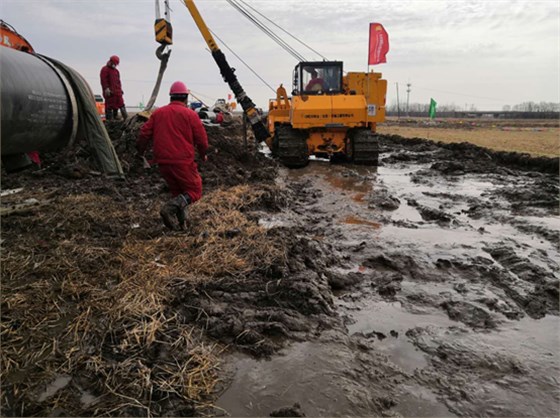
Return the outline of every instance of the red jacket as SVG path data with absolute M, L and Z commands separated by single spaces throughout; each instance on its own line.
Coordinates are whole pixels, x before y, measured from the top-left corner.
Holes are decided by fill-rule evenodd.
M 205 157 L 208 146 L 207 134 L 197 113 L 187 107 L 183 102 L 174 101 L 156 110 L 142 127 L 137 142 L 137 149 L 143 155 L 152 139 L 154 158 L 158 164 L 177 164 L 194 162 L 196 148 L 201 158 Z
M 305 91 L 315 91 L 322 90 L 322 91 L 326 90 L 326 84 L 323 78 L 312 78 L 308 83 L 305 88 Z
M 110 61 L 100 70 L 100 78 L 102 89 L 102 93 L 105 100 L 107 109 L 119 109 L 124 106 L 123 93 L 121 83 L 119 70 L 109 66 Z M 106 96 L 105 91 L 108 87 L 111 91 L 111 95 Z

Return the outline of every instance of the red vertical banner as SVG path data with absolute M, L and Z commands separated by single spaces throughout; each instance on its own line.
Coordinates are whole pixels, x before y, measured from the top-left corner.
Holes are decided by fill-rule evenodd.
M 369 50 L 368 65 L 373 65 L 382 63 L 386 63 L 386 55 L 389 50 L 389 42 L 388 35 L 384 28 L 381 24 L 377 23 L 370 23 L 369 44 Z

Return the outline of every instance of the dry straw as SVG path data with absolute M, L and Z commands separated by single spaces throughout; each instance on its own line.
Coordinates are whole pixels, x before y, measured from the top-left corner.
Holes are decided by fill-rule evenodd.
M 156 228 L 148 219 L 157 218 L 157 212 L 143 213 L 141 208 L 91 193 L 56 197 L 51 204 L 3 218 L 1 348 L 2 414 L 41 415 L 57 411 L 71 415 L 135 415 L 156 416 L 165 413 L 181 414 L 205 409 L 219 380 L 219 355 L 224 348 L 206 340 L 201 330 L 186 321 L 179 307 L 173 305 L 175 287 L 186 283 L 191 285 L 210 280 L 240 280 L 268 269 L 271 265 L 285 262 L 286 251 L 247 215 L 250 211 L 271 203 L 279 194 L 271 186 L 263 188 L 240 186 L 210 193 L 189 209 L 188 232 L 167 235 L 151 230 L 152 239 L 130 226 L 133 220 L 139 220 L 147 228 Z M 48 195 L 47 191 L 33 191 L 33 196 L 40 200 Z

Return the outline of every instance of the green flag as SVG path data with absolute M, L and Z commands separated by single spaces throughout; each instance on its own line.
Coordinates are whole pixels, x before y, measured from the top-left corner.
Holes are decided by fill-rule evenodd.
M 432 98 L 430 99 L 429 116 L 432 120 L 433 119 L 435 118 L 436 112 L 437 102 Z

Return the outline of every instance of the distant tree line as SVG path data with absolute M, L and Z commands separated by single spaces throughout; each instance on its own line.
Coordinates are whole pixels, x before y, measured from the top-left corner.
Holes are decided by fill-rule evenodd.
M 502 111 L 531 112 L 560 112 L 560 103 L 550 102 L 534 102 L 530 101 L 514 105 L 506 105 L 502 107 Z M 400 110 L 400 114 L 406 114 L 407 111 L 411 113 L 420 113 L 424 112 L 427 114 L 430 106 L 429 103 L 410 103 L 407 110 L 407 103 L 402 103 L 398 106 L 395 101 L 386 107 L 386 112 L 396 113 Z M 437 104 L 437 112 L 445 112 L 470 111 L 474 112 L 478 111 L 477 107 L 473 104 L 469 105 L 461 106 L 454 103 L 448 104 Z
M 503 111 L 510 111 L 533 112 L 560 112 L 560 103 L 548 102 L 542 102 L 542 101 L 538 103 L 530 101 L 531 102 L 523 102 L 523 103 L 511 106 L 507 105 L 503 107 Z
M 477 117 L 486 116 L 502 118 L 508 118 L 551 119 L 560 117 L 560 103 L 548 102 L 526 102 L 512 106 L 508 105 L 504 106 L 501 111 L 479 111 L 474 104 L 461 106 L 454 103 L 448 104 L 438 104 L 436 113 L 437 117 Z M 424 117 L 428 115 L 430 106 L 429 103 L 410 103 L 407 110 L 407 104 L 401 102 L 399 106 L 394 102 L 385 107 L 387 116 L 397 116 Z
M 400 114 L 406 114 L 407 111 L 411 113 L 428 113 L 430 105 L 428 101 L 428 103 L 410 103 L 407 109 L 406 103 L 400 103 L 400 106 L 397 106 L 397 103 L 392 103 L 386 107 L 386 112 L 396 113 L 400 110 Z M 446 112 L 459 111 L 465 110 L 465 107 L 460 106 L 453 103 L 449 104 L 437 104 L 437 112 Z M 476 111 L 477 109 L 474 105 L 470 105 L 468 108 L 469 111 Z

